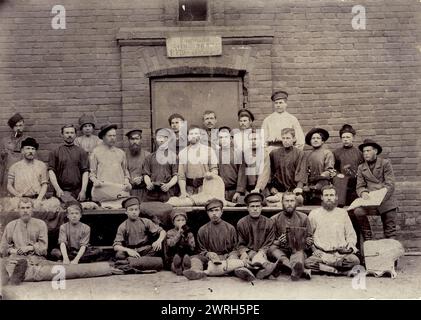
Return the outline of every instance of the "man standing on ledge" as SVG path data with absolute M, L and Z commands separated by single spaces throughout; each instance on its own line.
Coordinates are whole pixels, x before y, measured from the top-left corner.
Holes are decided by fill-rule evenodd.
M 282 145 L 281 136 L 282 130 L 285 128 L 291 128 L 295 130 L 296 140 L 296 147 L 301 150 L 304 148 L 304 141 L 305 143 L 304 133 L 301 126 L 296 117 L 292 115 L 286 111 L 287 105 L 288 93 L 284 91 L 277 91 L 272 94 L 271 99 L 273 102 L 273 106 L 274 112 L 265 118 L 262 124 L 262 128 L 264 131 L 265 141 L 269 147 L 273 147 L 269 151 L 273 150 L 274 147 L 278 147 Z
M 363 154 L 365 162 L 359 165 L 357 175 L 357 185 L 356 190 L 358 195 L 364 199 L 369 199 L 369 192 L 385 188 L 387 189 L 387 193 L 382 203 L 377 207 L 360 207 L 355 209 L 354 213 L 360 227 L 364 240 L 372 240 L 372 231 L 367 216 L 369 214 L 380 214 L 383 225 L 384 234 L 386 238 L 396 238 L 396 220 L 397 204 L 394 196 L 395 184 L 395 179 L 390 159 L 384 159 L 377 156 L 382 152 L 382 147 L 374 141 L 370 139 L 366 139 L 359 147 Z

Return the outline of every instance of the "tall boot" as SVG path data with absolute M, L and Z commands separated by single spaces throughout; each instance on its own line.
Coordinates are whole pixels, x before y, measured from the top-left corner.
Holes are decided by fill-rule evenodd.
M 367 216 L 367 212 L 362 208 L 357 208 L 354 210 L 354 214 L 359 226 L 360 231 L 363 237 L 364 241 L 371 240 L 372 240 L 373 237 L 371 227 Z
M 181 276 L 182 274 L 182 262 L 181 258 L 178 254 L 174 254 L 176 255 L 173 258 L 172 264 L 171 265 L 171 269 L 176 275 Z
M 206 273 L 203 270 L 203 264 L 201 260 L 195 257 L 191 257 L 191 268 L 183 271 L 183 275 L 190 280 L 197 280 L 206 277 Z
M 285 256 L 283 256 L 276 260 L 276 267 L 272 274 L 274 277 L 278 277 L 281 273 L 285 273 L 290 275 L 292 271 L 292 266 L 291 268 L 290 260 Z
M 304 271 L 304 267 L 303 263 L 299 262 L 296 262 L 293 267 L 293 269 L 291 275 L 291 280 L 294 281 L 298 281 L 301 277 Z
M 267 277 L 272 274 L 272 273 L 276 267 L 277 263 L 265 262 L 263 264 L 263 269 L 259 270 L 256 275 L 257 278 L 259 279 L 263 279 Z
M 28 266 L 28 261 L 25 259 L 19 259 L 16 264 L 12 274 L 9 281 L 11 285 L 18 285 L 22 282 L 24 281 L 26 270 L 27 272 Z

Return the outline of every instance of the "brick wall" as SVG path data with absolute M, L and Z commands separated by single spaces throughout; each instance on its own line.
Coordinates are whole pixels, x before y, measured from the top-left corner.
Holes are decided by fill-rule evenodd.
M 266 66 L 256 70 L 261 80 L 249 83 L 250 106 L 256 113 L 258 125 L 270 111 L 268 95 L 274 88 L 284 88 L 290 92 L 289 111 L 297 116 L 306 132 L 315 124 L 328 129 L 332 137 L 328 143 L 332 149 L 339 145 L 338 130 L 344 122 L 352 124 L 358 130 L 357 145 L 366 137 L 374 137 L 384 148 L 384 156 L 391 158 L 397 180 L 397 194 L 400 206 L 399 218 L 400 236 L 408 248 L 421 248 L 421 216 L 419 207 L 421 198 L 421 145 L 419 123 L 421 119 L 420 103 L 421 21 L 420 1 L 342 1 L 218 0 L 212 2 L 209 26 L 271 26 L 274 33 L 273 43 L 265 52 L 271 56 L 271 74 L 268 81 Z M 62 141 L 58 132 L 63 124 L 76 121 L 82 112 L 94 112 L 100 124 L 106 120 L 124 125 L 123 95 L 122 72 L 122 49 L 116 39 L 119 28 L 186 27 L 192 24 L 176 22 L 176 1 L 165 0 L 119 1 L 92 0 L 88 1 L 65 0 L 58 3 L 66 7 L 67 30 L 52 30 L 51 25 L 51 9 L 57 2 L 53 0 L 0 0 L 0 118 L 0 136 L 8 134 L 7 119 L 17 110 L 27 118 L 28 132 L 41 142 L 40 157 L 45 161 L 49 151 Z M 366 30 L 352 30 L 352 5 L 365 5 L 367 21 Z M 136 113 L 136 104 L 149 99 L 148 90 L 139 92 L 133 99 L 133 110 L 136 123 L 147 125 L 148 109 Z

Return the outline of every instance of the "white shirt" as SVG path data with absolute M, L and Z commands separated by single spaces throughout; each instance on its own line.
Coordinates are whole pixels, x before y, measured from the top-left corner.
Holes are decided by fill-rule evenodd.
M 335 250 L 341 247 L 352 247 L 356 253 L 356 247 L 357 238 L 347 211 L 341 208 L 336 208 L 331 211 L 328 211 L 321 207 L 311 211 L 309 215 L 309 219 L 313 232 L 315 246 L 325 251 Z
M 285 128 L 293 128 L 295 131 L 296 143 L 296 147 L 302 150 L 304 147 L 305 142 L 305 138 L 304 133 L 300 124 L 296 117 L 285 111 L 282 113 L 274 112 L 268 116 L 264 119 L 262 124 L 262 128 L 264 132 L 265 141 L 281 141 L 281 131 Z

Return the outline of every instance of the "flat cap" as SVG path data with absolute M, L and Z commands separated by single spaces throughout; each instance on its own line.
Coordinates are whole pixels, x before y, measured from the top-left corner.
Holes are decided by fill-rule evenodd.
M 287 99 L 288 97 L 288 93 L 284 91 L 279 90 L 277 91 L 276 91 L 272 94 L 271 99 L 273 101 L 275 101 L 279 99 Z
M 122 207 L 126 209 L 131 206 L 136 205 L 140 205 L 140 202 L 138 198 L 134 196 L 132 196 L 122 201 Z
M 207 211 L 217 207 L 220 207 L 222 209 L 224 204 L 223 203 L 220 199 L 214 198 L 209 200 L 208 200 L 205 205 L 205 210 Z

